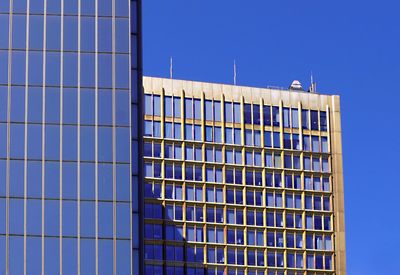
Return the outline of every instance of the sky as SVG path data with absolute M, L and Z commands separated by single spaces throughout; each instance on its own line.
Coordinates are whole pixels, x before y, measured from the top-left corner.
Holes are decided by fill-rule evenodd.
M 271 86 L 288 87 L 294 78 L 300 80 L 305 88 L 309 87 L 311 73 L 316 81 L 318 91 L 327 94 L 337 94 L 341 96 L 345 193 L 346 242 L 347 248 L 347 270 L 349 275 L 365 275 L 398 274 L 397 249 L 400 245 L 400 199 L 400 178 L 396 173 L 400 163 L 396 160 L 400 155 L 400 147 L 395 144 L 400 141 L 399 112 L 400 84 L 400 2 L 395 0 L 373 1 L 369 0 L 335 1 L 309 0 L 305 1 L 285 0 L 200 0 L 143 0 L 143 50 L 144 72 L 145 76 L 169 77 L 169 60 L 172 55 L 174 66 L 174 78 L 231 84 L 233 80 L 233 59 L 237 64 L 237 85 L 261 87 Z

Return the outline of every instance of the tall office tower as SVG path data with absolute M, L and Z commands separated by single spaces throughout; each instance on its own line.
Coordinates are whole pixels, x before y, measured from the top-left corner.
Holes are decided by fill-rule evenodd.
M 136 0 L 0 0 L 0 275 L 39 274 L 139 274 L 138 207 L 138 191 L 130 186 L 132 181 L 138 185 L 138 154 L 130 154 L 138 150 L 138 135 L 137 119 L 141 67 L 140 54 L 140 2 Z
M 345 274 L 345 253 L 341 134 L 339 97 L 299 91 L 299 82 L 287 90 L 265 89 L 155 78 L 144 78 L 144 174 L 145 178 L 144 239 L 145 274 L 261 274 L 276 275 Z

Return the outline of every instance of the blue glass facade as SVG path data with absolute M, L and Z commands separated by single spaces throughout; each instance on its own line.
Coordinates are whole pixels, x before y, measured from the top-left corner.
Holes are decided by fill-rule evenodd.
M 138 157 L 139 130 L 137 126 L 140 67 L 139 2 L 127 0 L 1 0 L 0 5 L 0 274 L 139 274 L 139 217 L 138 184 L 139 180 Z

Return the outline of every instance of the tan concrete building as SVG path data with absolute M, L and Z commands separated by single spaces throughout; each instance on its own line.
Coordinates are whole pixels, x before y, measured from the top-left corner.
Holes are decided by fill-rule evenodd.
M 144 149 L 144 250 L 146 274 L 266 274 L 270 275 L 329 274 L 346 274 L 343 182 L 340 107 L 339 96 L 325 95 L 300 90 L 296 83 L 288 90 L 258 88 L 146 77 L 143 81 L 144 89 Z

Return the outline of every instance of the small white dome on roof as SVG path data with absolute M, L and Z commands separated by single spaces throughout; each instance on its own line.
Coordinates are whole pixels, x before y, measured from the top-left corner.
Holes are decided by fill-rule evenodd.
M 294 90 L 299 90 L 303 91 L 302 85 L 301 85 L 300 81 L 296 80 L 294 80 L 290 86 L 289 89 Z

